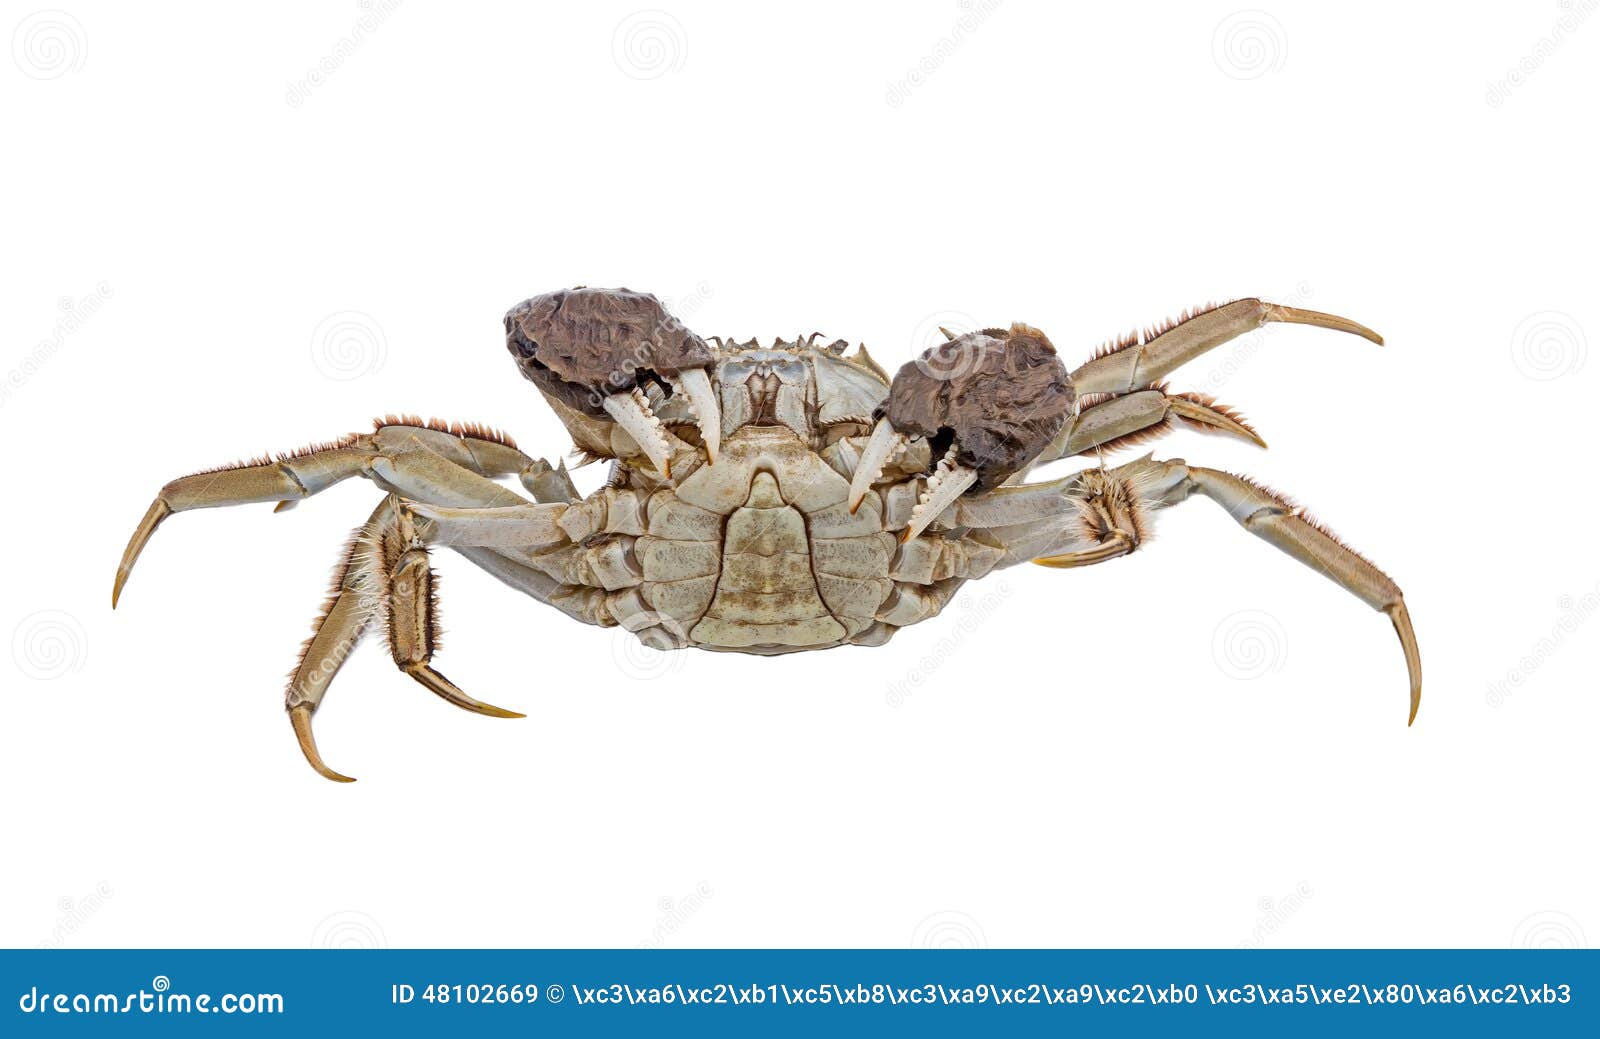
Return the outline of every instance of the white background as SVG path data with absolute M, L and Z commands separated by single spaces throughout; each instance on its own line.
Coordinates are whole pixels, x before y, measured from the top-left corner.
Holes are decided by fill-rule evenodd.
M 821 946 L 1490 946 L 1600 942 L 1594 776 L 1600 580 L 1591 416 L 1599 375 L 1593 112 L 1600 71 L 1594 2 L 1446 6 L 1159 4 L 1125 6 L 808 3 L 786 11 L 661 0 L 671 8 L 293 4 L 261 11 L 64 1 L 66 13 L 7 3 L 3 122 L 4 609 L 0 941 L 8 945 Z M 110 579 L 128 534 L 163 481 L 193 469 L 363 428 L 371 415 L 400 409 L 500 425 L 552 461 L 571 445 L 503 349 L 501 313 L 524 296 L 578 283 L 656 291 L 703 335 L 825 334 L 863 341 L 892 369 L 929 344 L 934 324 L 1039 324 L 1073 365 L 1104 338 L 1206 300 L 1255 295 L 1348 315 L 1385 333 L 1387 348 L 1311 327 L 1275 326 L 1207 356 L 1172 379 L 1245 409 L 1273 449 L 1175 433 L 1157 453 L 1253 474 L 1303 500 L 1404 587 L 1426 662 L 1423 710 L 1408 730 L 1403 660 L 1387 620 L 1197 501 L 1165 513 L 1146 551 L 1092 570 L 1007 570 L 888 646 L 768 659 L 691 652 L 659 657 L 512 593 L 456 557 L 440 558 L 448 638 L 439 667 L 475 695 L 529 712 L 527 721 L 491 721 L 448 708 L 366 645 L 336 681 L 317 726 L 329 763 L 362 781 L 335 787 L 304 766 L 281 709 L 282 685 L 347 530 L 371 510 L 375 491 L 355 480 L 279 516 L 265 505 L 176 516 L 155 536 L 114 615 Z

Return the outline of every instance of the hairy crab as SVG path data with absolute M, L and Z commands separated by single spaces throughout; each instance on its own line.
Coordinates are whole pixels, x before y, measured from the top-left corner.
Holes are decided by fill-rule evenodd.
M 1180 425 L 1264 444 L 1238 414 L 1201 394 L 1169 392 L 1162 379 L 1185 362 L 1269 321 L 1317 325 L 1383 342 L 1376 333 L 1345 318 L 1247 299 L 1207 308 L 1110 343 L 1070 373 L 1043 332 L 1022 324 L 952 335 L 890 376 L 863 349 L 810 336 L 762 345 L 700 338 L 647 293 L 581 287 L 535 296 L 505 315 L 506 346 L 587 457 L 611 459 L 611 476 L 597 492 L 580 498 L 565 468 L 525 455 L 508 437 L 483 426 L 389 417 L 369 431 L 284 454 L 182 477 L 163 486 L 130 540 L 116 575 L 113 606 L 152 531 L 175 511 L 258 502 L 290 505 L 350 476 L 365 476 L 387 494 L 346 546 L 327 601 L 290 679 L 285 703 L 305 758 L 326 778 L 346 780 L 322 763 L 310 722 L 349 651 L 375 624 L 384 631 L 396 666 L 435 693 L 462 708 L 495 716 L 518 716 L 470 697 L 432 667 L 438 622 L 429 547 L 450 547 L 512 587 L 591 625 L 621 625 L 652 646 L 772 654 L 887 642 L 899 628 L 936 616 L 964 582 L 1022 562 L 1069 568 L 1104 562 L 1140 548 L 1158 511 L 1196 495 L 1221 504 L 1244 528 L 1320 572 L 1393 620 L 1408 664 L 1411 721 L 1420 701 L 1420 659 L 1401 591 L 1389 578 L 1282 496 L 1244 477 L 1148 456 L 1107 469 L 1103 455 Z M 1051 481 L 1027 481 L 1038 466 L 1081 455 L 1099 463 Z M 527 497 L 496 481 L 515 476 Z

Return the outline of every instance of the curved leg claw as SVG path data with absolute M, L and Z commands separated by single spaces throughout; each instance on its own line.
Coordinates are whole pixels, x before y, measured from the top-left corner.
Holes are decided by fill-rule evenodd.
M 527 715 L 477 700 L 463 691 L 447 678 L 424 663 L 402 667 L 408 674 L 429 690 L 448 702 L 467 711 L 491 717 L 504 718 L 523 718 Z
M 1421 672 L 1420 653 L 1407 609 L 1402 599 L 1383 609 L 1391 619 L 1401 642 L 1407 665 L 1410 690 L 1410 700 L 1408 726 L 1414 723 L 1420 706 L 1421 690 Z
M 346 783 L 355 782 L 354 778 L 338 773 L 327 766 L 322 759 L 315 742 L 311 721 L 313 710 L 309 704 L 302 704 L 289 709 L 290 719 L 300 747 L 306 759 L 313 769 L 326 778 L 335 782 Z

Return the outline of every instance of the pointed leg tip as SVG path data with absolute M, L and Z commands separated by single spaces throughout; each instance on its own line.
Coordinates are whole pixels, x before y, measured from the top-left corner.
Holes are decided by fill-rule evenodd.
M 1410 706 L 1408 720 L 1408 728 L 1413 724 L 1419 711 L 1422 688 L 1422 673 L 1420 653 L 1411 621 L 1403 599 L 1398 599 L 1383 610 L 1390 618 L 1401 643 L 1407 666 L 1410 694 Z
M 290 719 L 300 748 L 308 763 L 317 773 L 334 782 L 345 783 L 356 782 L 355 778 L 338 773 L 325 764 L 316 746 L 311 725 L 312 707 L 307 704 L 301 704 L 289 709 Z
M 126 579 L 126 575 L 120 571 L 116 577 L 111 598 L 111 608 L 115 610 L 119 602 L 121 593 Z
M 526 718 L 525 714 L 505 709 L 476 699 L 463 691 L 447 678 L 425 663 L 419 663 L 402 669 L 427 689 L 458 708 L 481 715 L 500 718 Z

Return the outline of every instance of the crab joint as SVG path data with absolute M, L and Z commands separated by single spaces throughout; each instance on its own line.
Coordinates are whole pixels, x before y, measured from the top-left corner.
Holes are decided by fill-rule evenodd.
M 702 369 L 685 369 L 672 381 L 676 389 L 682 393 L 696 419 L 710 464 L 716 462 L 720 446 L 721 430 L 721 413 L 707 373 Z
M 671 472 L 670 451 L 662 424 L 650 409 L 648 402 L 642 392 L 635 388 L 630 391 L 608 395 L 603 402 L 603 408 L 632 438 L 661 474 L 670 480 Z
M 900 538 L 902 543 L 911 541 L 919 535 L 977 481 L 979 475 L 975 470 L 959 465 L 955 460 L 958 445 L 952 444 L 929 478 L 922 494 L 912 511 L 908 525 Z
M 855 514 L 872 486 L 878 479 L 892 454 L 904 442 L 904 435 L 895 431 L 887 418 L 880 418 L 862 452 L 851 481 L 848 502 L 849 513 Z

